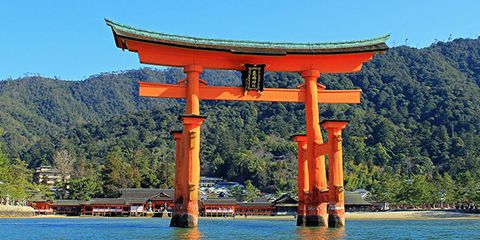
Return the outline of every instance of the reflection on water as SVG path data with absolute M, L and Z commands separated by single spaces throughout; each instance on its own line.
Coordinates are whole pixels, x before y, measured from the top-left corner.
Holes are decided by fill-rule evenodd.
M 225 239 L 260 240 L 323 239 L 345 239 L 349 238 L 368 239 L 450 239 L 479 239 L 480 220 L 369 220 L 350 220 L 345 228 L 336 229 L 332 228 L 306 227 L 297 227 L 295 220 L 255 220 L 235 219 L 231 220 L 219 219 L 202 219 L 198 228 L 169 228 L 170 219 L 165 218 L 36 218 L 29 219 L 0 219 L 0 240 L 6 239 L 13 240 L 36 239 L 60 239 L 83 240 L 87 239 L 104 240 L 111 240 L 113 235 L 115 240 L 156 239 Z
M 345 232 L 345 228 L 336 228 L 316 227 L 298 227 L 296 232 L 297 234 L 297 239 L 309 239 L 307 240 L 314 239 L 318 240 L 337 239 L 345 239 L 346 234 Z
M 201 233 L 200 232 L 198 228 L 175 228 L 174 230 L 176 239 L 187 239 L 198 240 L 202 239 Z
M 304 240 L 322 240 L 337 239 L 341 240 L 346 238 L 345 228 L 341 228 L 335 229 L 337 228 L 315 227 L 297 227 L 296 231 L 297 239 Z M 198 240 L 202 239 L 201 229 L 195 228 L 174 228 L 174 233 L 175 239 L 187 239 Z

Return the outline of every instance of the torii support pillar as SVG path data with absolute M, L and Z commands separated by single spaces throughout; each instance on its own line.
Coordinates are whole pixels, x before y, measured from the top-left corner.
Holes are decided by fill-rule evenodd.
M 323 121 L 321 125 L 328 131 L 328 150 L 327 150 L 329 162 L 329 217 L 328 221 L 329 227 L 345 227 L 345 210 L 344 203 L 345 205 L 344 188 L 343 163 L 342 148 L 342 131 L 347 125 L 348 121 L 338 120 L 330 120 L 326 121 Z
M 318 79 L 321 73 L 317 70 L 308 70 L 301 73 L 305 81 L 305 97 L 306 119 L 307 141 L 307 158 L 309 173 L 309 193 L 306 199 L 307 208 L 306 221 L 306 226 L 328 226 L 327 203 L 327 193 L 328 193 L 326 180 L 325 161 L 324 155 L 316 154 L 316 145 L 323 143 L 319 122 L 318 89 L 317 79 Z
M 173 213 L 171 221 L 170 226 L 177 226 L 180 218 L 184 212 L 183 205 L 183 192 L 182 187 L 184 179 L 182 178 L 184 169 L 181 165 L 183 161 L 183 157 L 182 151 L 183 153 L 182 142 L 182 131 L 172 131 L 171 133 L 175 141 L 176 145 L 175 158 L 175 175 L 174 206 Z
M 182 134 L 182 157 L 180 165 L 181 169 L 179 178 L 182 185 L 179 189 L 182 195 L 183 202 L 180 213 L 174 218 L 172 217 L 170 226 L 175 227 L 194 227 L 198 226 L 198 191 L 200 176 L 200 161 L 199 157 L 200 151 L 200 127 L 206 117 L 195 115 L 185 115 L 180 117 L 184 126 L 184 130 Z
M 305 196 L 307 192 L 308 194 L 309 188 L 308 165 L 306 156 L 307 144 L 307 135 L 295 135 L 291 137 L 297 143 L 298 147 L 298 199 L 297 220 L 297 226 L 306 226 L 306 201 Z
M 200 127 L 206 117 L 200 116 L 199 95 L 199 90 L 200 80 L 199 76 L 202 71 L 202 67 L 198 65 L 189 65 L 184 67 L 184 71 L 187 76 L 185 80 L 187 85 L 186 90 L 186 114 L 180 117 L 184 127 L 181 138 L 180 163 L 177 167 L 181 169 L 175 172 L 180 176 L 178 178 L 180 186 L 178 191 L 183 201 L 178 215 L 174 218 L 172 217 L 170 226 L 175 227 L 194 227 L 198 226 L 198 190 L 200 175 Z

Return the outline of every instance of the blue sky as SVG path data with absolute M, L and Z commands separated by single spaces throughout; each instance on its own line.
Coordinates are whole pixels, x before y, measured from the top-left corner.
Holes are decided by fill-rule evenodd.
M 138 68 L 146 65 L 139 64 L 136 54 L 129 52 L 123 52 L 115 47 L 111 31 L 104 23 L 104 17 L 118 22 L 154 31 L 203 37 L 249 40 L 308 42 L 343 41 L 370 38 L 389 33 L 393 36 L 388 43 L 392 47 L 404 44 L 407 37 L 409 46 L 416 47 L 427 47 L 436 39 L 446 41 L 450 35 L 454 38 L 477 38 L 480 33 L 480 1 L 444 1 L 440 0 L 396 1 L 343 0 L 339 1 L 245 1 L 210 1 L 206 0 L 200 1 L 124 1 L 120 0 L 110 1 L 26 1 L 16 0 L 3 2 L 0 8 L 0 79 L 16 78 L 29 74 L 37 74 L 71 80 L 80 80 L 97 73 Z

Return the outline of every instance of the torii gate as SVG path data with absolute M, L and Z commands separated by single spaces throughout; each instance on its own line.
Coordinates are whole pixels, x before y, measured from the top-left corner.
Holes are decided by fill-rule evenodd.
M 187 77 L 176 84 L 165 84 L 140 82 L 139 96 L 159 98 L 186 98 L 186 114 L 180 117 L 184 126 L 183 131 L 173 131 L 172 135 L 176 141 L 175 202 L 174 212 L 170 225 L 176 227 L 194 227 L 198 225 L 198 190 L 200 174 L 200 127 L 206 117 L 200 115 L 199 100 L 263 101 L 276 102 L 297 102 L 305 104 L 306 114 L 306 135 L 299 135 L 292 137 L 298 144 L 298 193 L 299 201 L 297 226 L 322 226 L 341 227 L 345 225 L 344 206 L 342 148 L 341 131 L 346 125 L 346 121 L 325 121 L 321 124 L 328 132 L 328 142 L 324 143 L 322 138 L 319 119 L 319 103 L 332 104 L 345 103 L 360 104 L 361 90 L 326 90 L 325 86 L 316 82 L 321 73 L 347 73 L 360 71 L 363 63 L 369 61 L 376 52 L 384 52 L 389 48 L 385 43 L 389 35 L 369 40 L 333 43 L 282 43 L 205 39 L 159 33 L 138 29 L 106 20 L 107 25 L 112 28 L 117 47 L 138 53 L 141 63 L 168 66 L 183 67 Z M 263 85 L 258 91 L 247 91 L 248 87 L 231 87 L 207 86 L 207 82 L 199 78 L 204 68 L 244 71 L 246 66 L 264 66 L 267 71 L 299 72 L 306 82 L 295 89 L 263 89 Z M 325 155 L 329 158 L 329 182 L 327 186 Z M 257 74 L 253 81 L 252 86 L 257 87 Z

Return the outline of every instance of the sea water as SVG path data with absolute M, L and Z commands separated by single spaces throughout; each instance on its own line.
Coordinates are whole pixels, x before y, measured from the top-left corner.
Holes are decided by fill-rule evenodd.
M 0 219 L 0 239 L 86 239 L 90 240 L 101 239 L 224 239 L 480 239 L 480 220 L 347 220 L 347 227 L 343 229 L 308 228 L 295 226 L 295 220 L 280 220 L 226 219 L 200 219 L 199 229 L 182 229 L 169 227 L 169 219 L 148 218 L 31 218 L 29 219 Z

